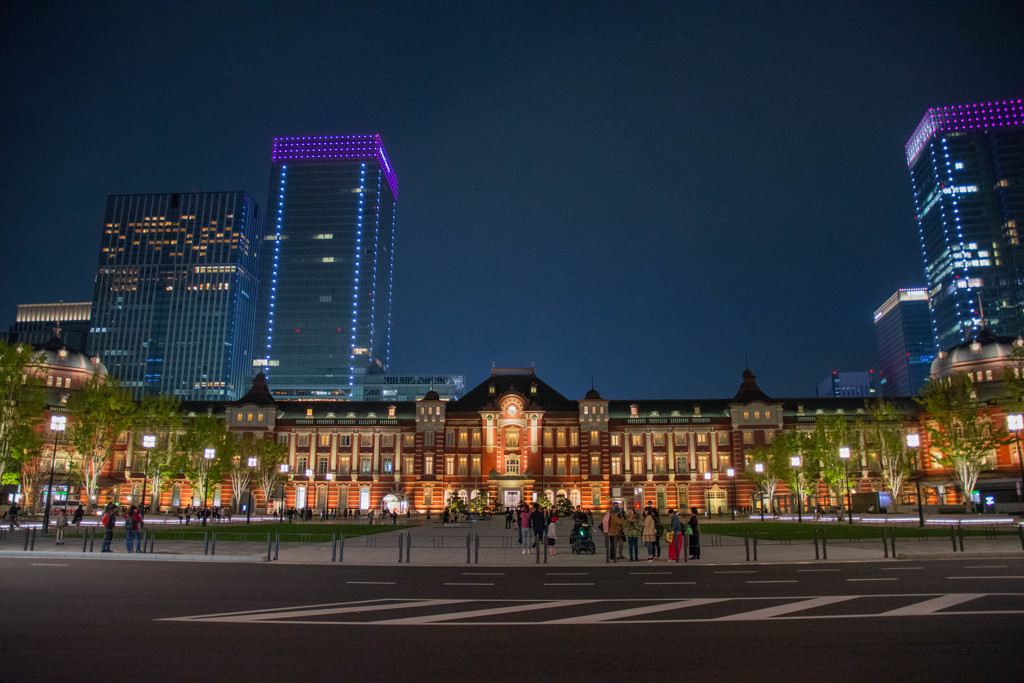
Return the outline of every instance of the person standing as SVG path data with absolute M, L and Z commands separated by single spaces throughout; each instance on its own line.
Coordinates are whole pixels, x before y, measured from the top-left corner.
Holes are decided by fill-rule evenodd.
M 73 516 L 71 523 L 75 526 L 76 534 L 80 532 L 80 525 L 82 520 L 84 516 L 84 510 L 83 505 L 79 504 L 76 509 Z
M 616 502 L 607 517 L 607 532 L 609 544 L 609 561 L 613 563 L 617 560 L 621 558 L 620 552 L 621 552 L 619 539 L 623 538 L 625 521 L 621 515 Z
M 655 524 L 655 517 L 649 508 L 645 512 L 642 529 L 642 540 L 644 541 L 647 551 L 647 562 L 653 562 L 655 558 L 655 542 L 657 535 Z
M 112 503 L 108 503 L 105 509 L 105 513 L 101 519 L 101 524 L 105 529 L 101 552 L 112 552 L 111 547 L 116 523 L 117 507 Z
M 683 527 L 677 512 L 673 509 L 669 509 L 670 519 L 670 531 L 672 534 L 672 540 L 669 545 L 668 554 L 669 561 L 678 561 L 681 545 L 683 533 Z
M 56 541 L 55 545 L 64 545 L 64 535 L 66 530 L 69 525 L 66 508 L 61 509 L 61 510 L 56 523 Z
M 700 545 L 699 530 L 698 509 L 694 506 L 691 510 L 691 516 L 688 525 L 690 530 L 689 547 L 689 554 L 691 559 L 700 559 Z
M 533 510 L 530 515 L 530 523 L 534 537 L 534 544 L 543 544 L 544 540 L 544 533 L 546 526 L 546 519 L 545 514 L 538 503 L 533 503 Z
M 126 546 L 129 553 L 133 552 L 133 540 L 135 549 L 134 552 L 140 553 L 142 552 L 140 536 L 139 532 L 142 526 L 142 519 L 137 507 L 138 506 L 132 505 L 125 515 L 124 526 L 126 533 Z
M 635 512 L 631 511 L 626 522 L 625 534 L 628 544 L 629 561 L 634 562 L 639 560 L 638 548 L 639 538 L 641 534 L 641 524 L 638 520 Z
M 533 543 L 532 529 L 530 520 L 531 516 L 528 505 L 524 503 L 521 508 L 519 515 L 523 549 L 522 554 L 529 553 Z
M 558 517 L 552 516 L 550 522 L 546 528 L 546 534 L 548 550 L 549 555 L 553 557 L 557 554 L 557 523 Z
M 615 547 L 615 559 L 621 560 L 625 559 L 623 555 L 623 547 L 625 538 L 624 533 L 626 517 L 624 510 L 620 506 L 618 501 L 613 501 L 612 515 L 620 518 L 620 532 L 616 534 L 612 537 Z

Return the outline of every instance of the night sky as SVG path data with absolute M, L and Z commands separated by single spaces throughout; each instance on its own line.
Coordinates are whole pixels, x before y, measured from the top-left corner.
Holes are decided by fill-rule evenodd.
M 898 288 L 925 284 L 904 145 L 928 107 L 1024 97 L 1024 6 L 1019 0 L 997 2 L 540 2 L 3 2 L 0 8 L 0 170 L 5 200 L 0 222 L 0 327 L 9 326 L 19 303 L 91 300 L 106 193 L 247 190 L 265 207 L 273 136 L 380 133 L 400 183 L 391 371 L 465 374 L 471 388 L 497 367 L 536 367 L 539 376 L 569 398 L 582 398 L 592 380 L 605 398 L 720 398 L 734 395 L 747 359 L 764 392 L 777 397 L 814 396 L 816 383 L 830 371 L 877 367 L 872 313 Z

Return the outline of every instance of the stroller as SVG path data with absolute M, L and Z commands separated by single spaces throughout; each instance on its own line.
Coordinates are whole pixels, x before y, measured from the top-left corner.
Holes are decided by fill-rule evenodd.
M 574 527 L 573 531 L 570 537 L 570 543 L 572 554 L 595 554 L 596 548 L 591 532 L 590 525 L 585 522 Z

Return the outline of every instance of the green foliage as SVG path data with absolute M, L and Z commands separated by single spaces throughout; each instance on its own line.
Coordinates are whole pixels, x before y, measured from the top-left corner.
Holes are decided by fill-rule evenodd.
M 560 517 L 569 517 L 573 514 L 574 510 L 572 503 L 566 496 L 560 494 L 556 496 L 556 501 L 553 510 L 553 515 Z
M 280 465 L 286 461 L 288 454 L 288 447 L 283 444 L 279 444 L 272 440 L 264 439 L 254 439 L 252 444 L 257 460 L 257 466 L 254 474 L 259 490 L 263 492 L 264 498 L 264 506 L 268 505 L 269 499 L 281 478 Z
M 1014 343 L 1009 362 L 1005 365 L 1002 385 L 1004 392 L 1003 401 L 1006 405 L 1009 412 L 1014 413 L 1024 412 L 1024 347 Z
M 136 457 L 134 471 L 144 471 L 146 477 L 153 480 L 153 494 L 160 492 L 162 482 L 173 473 L 172 462 L 178 447 L 177 438 L 181 425 L 180 402 L 177 398 L 161 395 L 146 395 L 138 405 L 133 422 L 133 435 L 135 439 Z M 142 445 L 145 434 L 155 436 L 155 446 L 150 449 L 143 449 Z
M 877 465 L 883 476 L 884 481 L 891 494 L 893 503 L 898 502 L 903 483 L 910 474 L 912 467 L 912 454 L 907 447 L 901 421 L 893 403 L 885 401 L 869 401 L 867 406 L 872 418 L 871 422 L 864 427 L 864 433 L 870 448 L 873 448 L 877 456 Z
M 815 422 L 815 430 L 807 434 L 804 450 L 807 459 L 811 459 L 818 464 L 821 478 L 832 493 L 841 504 L 843 500 L 851 463 L 855 468 L 859 458 L 859 433 L 861 426 L 860 422 L 855 426 L 850 424 L 843 415 L 817 415 Z M 846 460 L 840 459 L 840 450 L 843 446 L 850 449 L 850 458 Z
M 197 483 L 204 505 L 208 502 L 211 489 L 229 471 L 235 447 L 235 439 L 229 438 L 221 420 L 210 414 L 203 414 L 192 419 L 185 425 L 185 432 L 180 441 L 180 448 L 172 460 L 172 466 L 175 471 L 184 474 L 186 478 Z M 206 458 L 206 449 L 213 449 L 213 459 Z
M 0 340 L 0 480 L 3 484 L 16 483 L 20 473 L 22 463 L 40 453 L 40 438 L 35 429 L 41 420 L 45 404 L 45 391 L 39 377 L 32 371 L 31 364 L 42 361 L 42 354 L 35 354 L 29 345 L 10 345 L 4 340 Z
M 468 506 L 458 495 L 453 495 L 449 500 L 447 508 L 451 514 L 467 514 L 469 510 Z
M 92 502 L 98 494 L 98 479 L 105 465 L 112 456 L 114 446 L 120 434 L 131 426 L 135 418 L 136 406 L 129 393 L 112 378 L 94 375 L 81 390 L 71 395 L 67 405 L 72 417 L 67 431 L 69 442 L 77 452 L 80 462 L 76 469 Z

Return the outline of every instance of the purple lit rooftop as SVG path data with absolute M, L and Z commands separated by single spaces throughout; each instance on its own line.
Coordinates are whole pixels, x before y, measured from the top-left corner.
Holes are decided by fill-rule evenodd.
M 379 135 L 346 135 L 342 136 L 311 136 L 274 138 L 273 143 L 272 162 L 300 160 L 368 159 L 374 158 L 378 160 L 391 188 L 393 195 L 397 198 L 397 180 Z
M 907 166 L 913 165 L 933 135 L 939 131 L 959 131 L 977 129 L 982 130 L 1003 127 L 1024 125 L 1024 108 L 1021 99 L 931 108 L 927 112 L 906 145 Z

